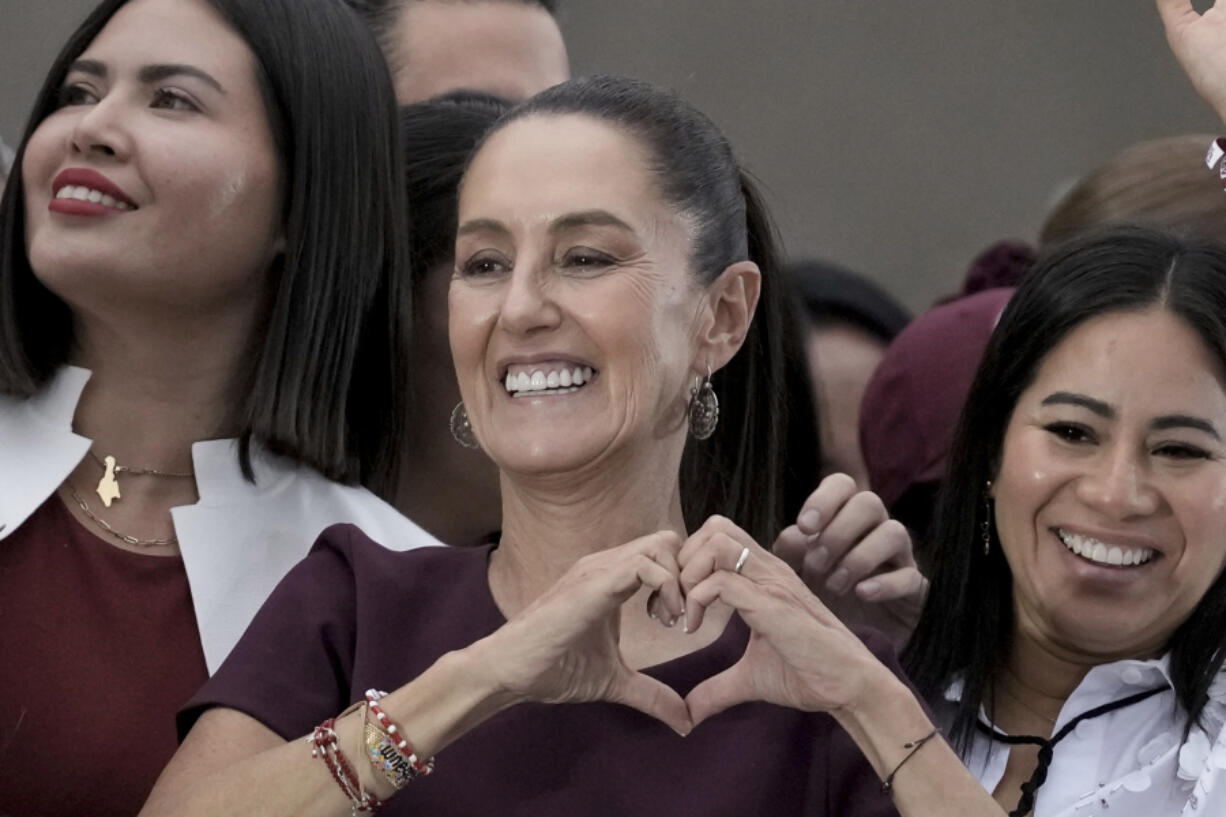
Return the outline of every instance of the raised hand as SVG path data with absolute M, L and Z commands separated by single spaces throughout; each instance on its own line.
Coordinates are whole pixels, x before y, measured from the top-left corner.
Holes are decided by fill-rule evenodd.
M 763 701 L 801 710 L 834 712 L 855 704 L 872 680 L 893 675 L 809 590 L 790 566 L 760 547 L 746 533 L 727 519 L 715 516 L 687 540 L 679 555 L 682 588 L 687 590 L 686 625 L 692 633 L 700 624 L 708 606 L 718 600 L 733 606 L 752 631 L 744 656 L 734 666 L 696 686 L 685 699 L 694 725 L 731 706 L 748 701 Z
M 772 551 L 793 568 L 812 591 L 846 624 L 880 630 L 897 645 L 905 644 L 919 619 L 928 585 L 915 563 L 910 536 L 902 524 L 890 518 L 879 496 L 867 491 L 859 491 L 851 476 L 836 473 L 824 479 L 806 501 L 795 524 L 780 532 Z
M 620 607 L 643 586 L 652 587 L 651 612 L 666 627 L 682 617 L 684 606 L 678 579 L 677 555 L 681 538 L 672 532 L 659 532 L 581 559 L 541 597 L 480 644 L 483 660 L 490 663 L 501 687 L 517 700 L 549 703 L 606 701 L 624 704 L 659 719 L 683 735 L 692 728 L 685 702 L 669 686 L 629 668 L 619 652 Z
M 1226 4 L 1218 3 L 1202 14 L 1196 11 L 1189 0 L 1157 0 L 1157 7 L 1163 21 L 1169 45 L 1198 94 L 1226 121 Z

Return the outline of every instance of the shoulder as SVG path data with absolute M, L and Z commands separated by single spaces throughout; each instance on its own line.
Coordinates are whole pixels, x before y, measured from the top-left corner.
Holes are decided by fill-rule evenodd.
M 486 583 L 486 570 L 491 547 L 463 548 L 448 546 L 435 542 L 433 546 L 420 547 L 409 550 L 392 550 L 379 543 L 363 529 L 351 522 L 330 525 L 319 535 L 307 558 L 334 564 L 344 564 L 356 581 L 437 587 L 440 582 L 453 590 L 462 582 Z
M 365 487 L 346 485 L 329 480 L 313 470 L 303 468 L 297 481 L 300 491 L 311 501 L 327 509 L 337 523 L 346 523 L 360 528 L 365 537 L 378 543 L 389 550 L 404 551 L 424 546 L 437 546 L 443 543 Z

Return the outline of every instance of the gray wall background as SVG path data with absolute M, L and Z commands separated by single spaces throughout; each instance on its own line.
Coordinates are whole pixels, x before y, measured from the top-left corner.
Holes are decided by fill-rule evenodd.
M 878 280 L 914 309 L 957 287 L 971 256 L 998 238 L 1032 238 L 1047 206 L 1065 185 L 1112 152 L 1135 141 L 1169 134 L 1226 130 L 1187 86 L 1167 48 L 1152 0 L 933 0 L 872 3 L 835 0 L 563 0 L 562 24 L 576 72 L 624 72 L 675 88 L 719 122 L 764 185 L 791 256 L 816 255 L 839 261 Z M 0 0 L 0 136 L 14 146 L 43 73 L 68 33 L 93 5 L 93 0 Z

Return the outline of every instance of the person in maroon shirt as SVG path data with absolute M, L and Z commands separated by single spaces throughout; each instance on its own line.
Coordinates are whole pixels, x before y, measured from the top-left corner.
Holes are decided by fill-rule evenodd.
M 186 739 L 156 787 L 142 814 L 343 814 L 375 808 L 377 798 L 398 814 L 737 814 L 875 815 L 1000 814 L 941 738 L 913 694 L 884 657 L 881 639 L 853 635 L 808 591 L 792 567 L 757 544 L 764 537 L 717 516 L 687 527 L 681 479 L 734 480 L 733 494 L 769 503 L 778 487 L 757 477 L 769 471 L 778 368 L 771 340 L 781 308 L 766 213 L 724 138 L 706 117 L 675 96 L 630 79 L 597 77 L 571 81 L 539 94 L 504 117 L 478 147 L 460 186 L 456 270 L 449 293 L 451 344 L 463 403 L 453 413 L 452 432 L 463 445 L 480 445 L 501 468 L 504 524 L 498 546 L 465 551 L 424 549 L 405 558 L 383 552 L 352 527 L 331 528 L 275 593 L 226 664 L 183 713 Z M 843 525 L 870 501 L 813 509 L 827 526 Z M 703 470 L 682 473 L 686 446 L 700 451 Z M 341 715 L 366 685 L 395 689 L 386 697 L 376 691 Z M 439 773 L 409 784 L 437 751 Z M 915 581 L 909 565 L 880 579 Z
M 0 815 L 133 815 L 177 746 L 173 715 L 218 665 L 272 589 L 327 525 L 359 518 L 408 522 L 371 493 L 346 482 L 396 483 L 386 438 L 403 415 L 400 270 L 405 214 L 392 87 L 377 45 L 356 14 L 331 0 L 103 0 L 63 45 L 38 96 L 0 203 Z M 294 512 L 242 512 L 245 502 L 274 492 Z M 337 157 L 362 156 L 355 168 Z

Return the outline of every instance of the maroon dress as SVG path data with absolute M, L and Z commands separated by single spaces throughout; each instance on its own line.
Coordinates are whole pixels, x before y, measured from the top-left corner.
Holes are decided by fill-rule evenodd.
M 897 814 L 868 763 L 833 718 L 760 703 L 742 704 L 708 720 L 686 738 L 636 710 L 606 702 L 559 705 L 521 704 L 488 720 L 443 750 L 434 775 L 413 782 L 390 801 L 383 815 L 531 815 L 535 817 L 586 815 L 632 815 L 638 817 L 789 815 L 853 817 Z M 380 547 L 350 525 L 326 529 L 308 557 L 283 580 L 225 663 L 179 716 L 183 734 L 206 708 L 221 706 L 245 712 L 287 740 L 301 737 L 363 695 L 366 688 L 394 689 L 422 673 L 444 653 L 464 647 L 494 631 L 505 622 L 490 593 L 486 572 L 491 548 L 422 548 L 400 554 Z M 749 632 L 735 616 L 719 639 L 699 651 L 644 670 L 684 695 L 702 680 L 732 665 L 743 654 Z M 883 637 L 867 639 L 876 654 L 893 664 Z
M 174 714 L 208 677 L 184 566 L 180 558 L 141 554 L 115 548 L 78 523 L 55 494 L 0 544 L 0 815 L 11 817 L 86 815 L 93 817 L 131 817 L 139 810 L 156 779 L 177 748 Z

